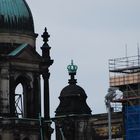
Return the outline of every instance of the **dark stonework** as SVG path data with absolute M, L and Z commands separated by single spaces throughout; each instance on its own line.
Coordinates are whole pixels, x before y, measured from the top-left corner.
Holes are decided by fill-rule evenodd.
M 43 135 L 44 140 L 51 140 L 51 135 L 53 131 L 51 127 L 49 99 L 49 75 L 50 77 L 49 68 L 53 62 L 50 58 L 50 48 L 48 44 L 47 45 L 49 35 L 48 34 L 46 28 L 42 36 L 44 42 L 41 48 L 42 50 L 42 57 L 36 50 L 36 40 L 37 34 L 34 33 L 34 27 L 32 14 L 28 5 L 25 0 L 19 0 L 11 1 L 13 0 L 6 1 L 0 0 L 0 4 L 2 9 L 0 11 L 0 117 L 0 135 L 2 140 L 40 140 Z M 41 117 L 41 93 L 40 76 L 42 75 L 44 82 L 44 118 Z M 16 91 L 19 84 L 23 90 Z M 4 19 L 8 16 L 8 20 Z M 4 16 L 2 11 L 6 14 Z
M 53 60 L 51 60 L 50 53 L 51 46 L 50 48 L 48 44 L 48 39 L 50 36 L 48 33 L 46 27 L 42 36 L 44 43 L 41 48 L 42 50 L 42 61 L 40 66 L 41 72 L 43 78 L 44 84 L 43 83 L 44 87 L 44 119 L 48 121 L 50 121 L 50 100 L 49 85 L 49 79 L 50 75 L 49 68 L 53 63 Z M 51 135 L 53 131 L 54 130 L 50 127 L 51 121 L 50 124 L 48 124 L 44 130 L 47 135 L 48 140 L 51 140 Z
M 71 78 L 70 78 L 68 83 L 70 84 L 61 90 L 63 91 L 61 91 L 59 99 L 60 99 L 60 103 L 56 110 L 56 116 L 64 115 L 77 114 L 86 114 L 90 115 L 91 113 L 91 111 L 89 107 L 86 102 L 87 96 L 84 90 L 84 89 L 77 85 L 76 86 L 77 80 L 73 77 L 76 75 L 76 71 L 71 71 L 74 70 L 70 68 L 76 67 L 72 62 L 72 65 L 68 65 L 70 66 L 69 73 L 69 74 Z
M 49 121 L 50 117 L 50 104 L 49 97 L 50 99 L 49 95 L 50 97 L 49 92 L 49 76 L 50 78 L 49 67 L 53 64 L 53 60 L 51 60 L 50 55 L 50 50 L 51 46 L 50 48 L 48 44 L 48 39 L 50 36 L 48 33 L 46 27 L 42 36 L 44 43 L 42 47 L 41 46 L 42 52 L 42 62 L 40 68 L 41 66 L 41 71 L 44 82 L 44 115 L 45 119 L 48 119 Z
M 59 99 L 60 99 L 60 103 L 56 110 L 56 117 L 54 121 L 55 121 L 56 129 L 56 140 L 63 140 L 63 137 L 68 140 L 82 140 L 87 133 L 86 132 L 84 128 L 88 125 L 87 124 L 90 114 L 91 116 L 91 111 L 89 107 L 86 102 L 87 96 L 84 90 L 84 89 L 77 85 L 76 86 L 77 81 L 74 77 L 76 74 L 77 66 L 75 65 L 73 65 L 73 60 L 71 64 L 71 65 L 68 66 L 68 69 L 70 77 L 69 81 L 69 85 L 62 89 Z M 84 134 L 85 132 L 85 135 L 82 135 L 82 133 Z M 83 140 L 87 140 L 89 139 L 85 139 Z
M 91 114 L 91 111 L 86 102 L 86 99 L 87 97 L 84 90 L 80 86 L 73 84 L 69 84 L 71 85 L 66 86 L 61 92 L 59 99 L 60 99 L 60 103 L 57 109 L 56 110 L 56 116 L 62 115 L 77 114 Z

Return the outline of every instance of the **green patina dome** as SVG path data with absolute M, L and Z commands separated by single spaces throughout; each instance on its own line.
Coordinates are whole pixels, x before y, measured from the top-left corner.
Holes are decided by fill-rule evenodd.
M 0 32 L 7 32 L 5 31 L 11 32 L 26 33 L 30 33 L 30 34 L 34 33 L 34 27 L 32 14 L 29 7 L 26 2 L 25 0 L 0 0 Z

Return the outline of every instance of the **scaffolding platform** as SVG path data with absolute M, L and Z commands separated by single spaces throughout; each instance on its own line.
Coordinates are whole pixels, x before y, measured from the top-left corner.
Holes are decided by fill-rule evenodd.
M 110 86 L 113 87 L 118 86 L 131 84 L 135 84 L 140 82 L 140 73 L 133 73 L 125 75 L 121 75 L 115 76 L 117 75 L 110 77 L 109 82 L 110 80 Z
M 128 74 L 132 73 L 136 73 L 140 71 L 140 57 L 138 54 L 137 56 L 123 57 L 121 58 L 109 59 L 109 70 L 110 72 L 123 73 L 128 73 L 126 74 L 130 73 Z
M 111 59 L 109 61 L 109 69 L 110 77 L 109 79 L 110 85 L 111 87 L 115 86 L 114 87 L 131 84 L 135 84 L 140 83 L 140 57 L 139 55 L 137 56 L 125 57 L 121 58 Z
M 118 90 L 122 92 L 122 96 L 119 97 L 121 98 L 114 99 L 112 102 L 116 104 L 116 108 L 118 103 L 121 103 L 122 105 L 124 117 L 123 119 L 124 121 L 124 134 L 125 140 L 140 140 L 140 55 L 136 55 L 138 56 L 122 57 L 123 58 L 110 59 L 109 62 L 109 79 L 110 87 L 117 87 Z

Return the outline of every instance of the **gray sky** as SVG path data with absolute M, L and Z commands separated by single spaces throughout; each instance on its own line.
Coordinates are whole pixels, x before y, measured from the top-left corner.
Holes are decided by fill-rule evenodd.
M 127 44 L 127 51 L 128 55 L 137 55 L 137 43 L 140 43 L 140 0 L 68 0 L 35 0 L 37 1 L 30 0 L 26 0 L 30 6 L 34 19 L 35 29 L 36 33 L 42 34 L 45 26 L 46 26 L 50 35 L 51 35 L 49 43 L 52 48 L 51 51 L 51 56 L 54 60 L 54 64 L 50 68 L 51 75 L 50 79 L 51 109 L 51 116 L 54 117 L 54 112 L 59 103 L 58 97 L 63 87 L 67 85 L 68 78 L 69 78 L 66 67 L 70 62 L 72 58 L 75 64 L 77 64 L 79 69 L 76 77 L 78 81 L 78 85 L 84 88 L 86 92 L 88 97 L 87 101 L 94 114 L 98 113 L 102 113 L 106 111 L 104 103 L 104 97 L 107 92 L 109 85 L 108 59 L 113 58 L 121 57 L 125 56 L 125 44 Z M 39 35 L 37 42 L 37 49 L 40 53 L 40 47 L 42 44 L 42 40 Z

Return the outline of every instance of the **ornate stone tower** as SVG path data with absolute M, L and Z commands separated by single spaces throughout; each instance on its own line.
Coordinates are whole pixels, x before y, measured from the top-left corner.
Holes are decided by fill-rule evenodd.
M 68 67 L 67 66 L 70 77 L 69 81 L 69 85 L 67 86 L 61 91 L 59 99 L 60 99 L 60 103 L 56 110 L 56 116 L 55 120 L 56 130 L 56 140 L 64 140 L 62 139 L 71 140 L 90 140 L 89 136 L 88 135 L 88 122 L 91 115 L 91 111 L 89 107 L 86 102 L 87 95 L 86 94 L 84 90 L 84 89 L 77 85 L 76 86 L 77 81 L 75 78 L 76 73 L 77 69 L 77 66 L 73 64 L 73 60 L 71 63 Z
M 49 36 L 47 32 L 46 27 L 42 36 L 44 43 L 42 47 L 42 57 L 37 52 L 35 43 L 37 35 L 34 32 L 34 27 L 32 15 L 30 10 L 25 0 L 0 0 L 0 140 L 51 140 L 51 132 L 49 112 L 49 66 L 54 62 L 51 59 L 49 54 L 50 48 L 47 43 Z M 41 114 L 41 102 L 40 81 L 40 77 L 42 74 L 44 81 L 44 119 L 42 119 Z

